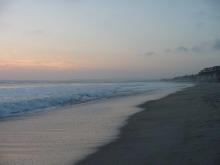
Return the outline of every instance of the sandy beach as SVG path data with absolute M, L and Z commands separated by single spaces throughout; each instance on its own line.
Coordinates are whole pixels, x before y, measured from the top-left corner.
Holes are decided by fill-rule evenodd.
M 32 164 L 37 165 L 68 165 L 72 164 L 81 165 L 132 165 L 136 164 L 141 165 L 201 165 L 218 165 L 220 162 L 220 93 L 220 84 L 212 83 L 193 86 L 175 93 L 171 89 L 167 91 L 117 98 L 89 103 L 52 111 L 42 112 L 37 114 L 1 120 L 0 123 L 0 165 L 28 165 Z
M 203 84 L 192 87 L 168 96 L 159 100 L 147 102 L 139 107 L 145 109 L 129 118 L 126 125 L 121 129 L 121 133 L 118 139 L 111 143 L 101 148 L 95 153 L 80 162 L 76 165 L 135 165 L 133 164 L 142 165 L 216 165 L 220 164 L 220 84 Z
M 21 117 L 17 117 L 0 120 L 0 165 L 67 165 L 72 164 L 95 152 L 97 148 L 106 144 L 115 139 L 119 133 L 119 128 L 123 126 L 126 119 L 131 115 L 140 111 L 142 109 L 135 106 L 148 100 L 157 99 L 165 96 L 177 90 L 172 88 L 162 91 L 149 92 L 145 94 L 124 97 L 120 97 L 98 101 L 96 102 L 67 107 L 60 109 L 37 113 L 38 114 L 31 114 Z

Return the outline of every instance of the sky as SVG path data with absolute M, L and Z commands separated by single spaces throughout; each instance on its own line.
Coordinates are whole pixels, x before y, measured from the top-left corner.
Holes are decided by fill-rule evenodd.
M 157 79 L 171 77 L 179 75 L 196 73 L 203 68 L 220 64 L 220 0 L 145 0 L 0 0 L 0 80 L 63 80 L 86 79 Z

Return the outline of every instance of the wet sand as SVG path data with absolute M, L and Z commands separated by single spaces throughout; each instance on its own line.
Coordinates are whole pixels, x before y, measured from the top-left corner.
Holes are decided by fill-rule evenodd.
M 66 107 L 61 109 L 27 115 L 23 117 L 17 117 L 0 121 L 0 165 L 66 165 L 73 164 L 83 158 L 97 150 L 97 148 L 115 139 L 119 133 L 119 128 L 123 126 L 126 119 L 133 114 L 141 110 L 135 106 L 147 100 L 157 99 L 177 90 L 175 89 L 170 89 L 168 90 L 149 93 L 142 95 L 131 96 L 104 100 L 71 107 Z
M 77 165 L 157 165 L 220 165 L 220 84 L 216 84 L 203 84 L 192 87 L 168 96 L 159 100 L 147 102 L 141 105 L 142 111 L 132 116 L 127 120 L 127 124 L 121 128 L 121 132 L 118 139 L 105 146 L 99 148 L 97 152 L 89 156 L 85 159 L 77 163 Z

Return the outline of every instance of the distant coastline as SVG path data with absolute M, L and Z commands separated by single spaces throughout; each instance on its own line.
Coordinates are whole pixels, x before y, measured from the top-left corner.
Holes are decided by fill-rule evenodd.
M 205 68 L 198 73 L 196 74 L 180 76 L 169 79 L 163 79 L 163 81 L 167 81 L 184 82 L 220 82 L 220 66 L 212 66 L 214 67 Z

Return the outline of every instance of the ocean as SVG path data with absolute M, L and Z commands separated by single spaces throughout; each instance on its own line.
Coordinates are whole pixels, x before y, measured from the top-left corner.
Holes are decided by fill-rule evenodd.
M 5 81 L 0 83 L 0 118 L 22 115 L 28 113 L 33 113 L 45 110 L 45 109 L 77 104 L 83 103 L 91 101 L 129 95 L 138 94 L 155 91 L 166 90 L 170 88 L 175 88 L 185 85 L 183 84 L 167 82 L 145 82 L 82 82 L 39 82 L 27 82 Z

